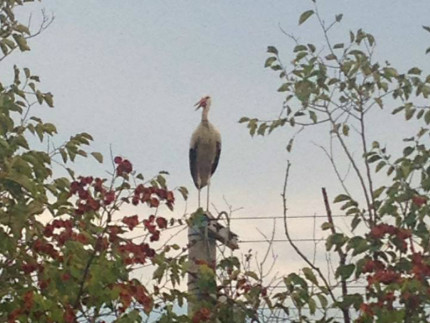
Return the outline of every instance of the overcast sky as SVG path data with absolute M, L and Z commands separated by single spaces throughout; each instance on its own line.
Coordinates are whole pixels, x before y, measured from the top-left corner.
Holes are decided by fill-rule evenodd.
M 33 72 L 41 77 L 42 89 L 53 92 L 56 106 L 53 110 L 40 110 L 45 120 L 55 122 L 59 131 L 59 141 L 84 130 L 94 135 L 95 141 L 91 149 L 103 152 L 108 159 L 110 144 L 114 153 L 128 157 L 138 170 L 149 176 L 162 169 L 170 172 L 169 181 L 171 186 L 186 185 L 191 192 L 187 212 L 195 210 L 197 195 L 189 173 L 188 154 L 190 135 L 200 121 L 200 112 L 195 112 L 193 106 L 203 95 L 212 95 L 211 121 L 221 131 L 223 146 L 220 163 L 212 181 L 211 200 L 219 210 L 227 209 L 224 198 L 235 208 L 244 208 L 234 213 L 234 217 L 282 215 L 281 192 L 286 161 L 291 160 L 293 164 L 289 184 L 289 214 L 324 214 L 320 188 L 326 186 L 332 199 L 340 190 L 327 160 L 315 144 L 328 145 L 327 134 L 315 129 L 300 136 L 291 155 L 284 149 L 292 132 L 287 127 L 264 138 L 251 138 L 245 126 L 237 123 L 242 116 L 259 117 L 269 119 L 278 116 L 284 97 L 276 91 L 281 83 L 276 73 L 263 68 L 267 45 L 277 46 L 285 62 L 291 61 L 294 44 L 281 32 L 280 27 L 307 42 L 322 43 L 322 36 L 314 17 L 299 29 L 297 22 L 300 13 L 312 7 L 311 1 L 296 0 L 282 1 L 251 1 L 247 0 L 193 1 L 120 1 L 46 0 L 39 4 L 31 5 L 35 25 L 41 8 L 55 15 L 55 21 L 44 33 L 31 41 L 31 52 L 24 55 L 13 55 L 2 64 L 1 71 L 14 64 L 30 67 Z M 430 2 L 426 0 L 405 1 L 397 0 L 372 0 L 350 1 L 320 1 L 320 13 L 329 21 L 338 13 L 344 13 L 343 20 L 332 35 L 339 40 L 348 39 L 348 31 L 361 27 L 374 35 L 377 41 L 377 57 L 390 62 L 401 70 L 417 65 L 430 72 L 430 56 L 423 53 L 430 44 L 430 34 L 422 29 L 421 25 L 430 25 Z M 394 140 L 409 130 L 393 118 L 382 120 L 375 116 L 373 134 L 389 145 L 395 146 Z M 232 228 L 244 240 L 261 238 L 255 227 L 269 234 L 272 228 L 271 221 L 235 221 Z M 293 234 L 302 237 L 310 237 L 312 224 L 303 220 L 292 221 Z M 80 164 L 82 174 L 100 172 L 100 166 L 92 162 Z M 281 265 L 291 263 L 291 258 L 285 257 L 285 251 L 278 250 Z M 179 202 L 177 216 L 181 216 L 185 206 Z M 242 250 L 258 247 L 246 244 Z M 282 239 L 282 230 L 278 230 L 278 237 Z

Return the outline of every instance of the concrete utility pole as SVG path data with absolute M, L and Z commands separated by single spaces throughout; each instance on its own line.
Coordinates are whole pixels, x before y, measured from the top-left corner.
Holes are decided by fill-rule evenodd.
M 192 315 L 202 304 L 206 303 L 210 304 L 216 302 L 216 286 L 215 275 L 213 275 L 214 280 L 210 282 L 206 281 L 203 284 L 200 280 L 204 279 L 199 271 L 200 264 L 207 264 L 211 269 L 216 270 L 216 242 L 220 242 L 233 250 L 238 248 L 238 238 L 236 234 L 232 233 L 229 229 L 218 223 L 218 219 L 211 215 L 209 211 L 202 211 L 202 214 L 197 214 L 201 219 L 193 223 L 188 230 L 189 260 L 191 264 L 188 276 L 188 292 L 192 297 L 192 301 L 188 305 L 188 315 Z

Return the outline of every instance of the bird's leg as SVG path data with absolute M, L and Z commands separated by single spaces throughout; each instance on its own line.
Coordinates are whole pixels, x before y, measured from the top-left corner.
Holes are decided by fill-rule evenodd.
M 209 211 L 209 196 L 210 182 L 209 182 L 207 186 L 207 207 L 206 211 Z
M 200 198 L 201 188 L 198 188 L 198 208 L 200 208 Z

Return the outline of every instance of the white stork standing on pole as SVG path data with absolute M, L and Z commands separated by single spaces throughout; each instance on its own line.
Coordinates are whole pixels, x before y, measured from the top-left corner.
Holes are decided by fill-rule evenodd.
M 192 134 L 189 153 L 189 157 L 191 174 L 195 185 L 198 190 L 198 207 L 200 207 L 200 192 L 203 187 L 207 186 L 207 211 L 209 207 L 209 195 L 210 179 L 217 167 L 221 150 L 221 137 L 219 131 L 208 121 L 208 114 L 211 103 L 211 99 L 210 96 L 206 96 L 194 105 L 197 106 L 196 110 L 202 107 L 202 117 L 201 122 L 197 128 Z

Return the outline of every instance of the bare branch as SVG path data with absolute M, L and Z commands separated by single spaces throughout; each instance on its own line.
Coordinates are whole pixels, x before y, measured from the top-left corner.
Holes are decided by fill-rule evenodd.
M 281 194 L 283 202 L 284 227 L 285 234 L 289 243 L 293 248 L 298 255 L 315 271 L 316 271 L 318 275 L 322 281 L 333 302 L 336 302 L 336 298 L 333 292 L 329 283 L 323 274 L 320 268 L 313 264 L 308 258 L 298 247 L 292 240 L 288 229 L 287 218 L 287 200 L 286 193 L 289 174 L 291 164 L 288 160 L 285 176 L 283 190 L 282 194 Z

